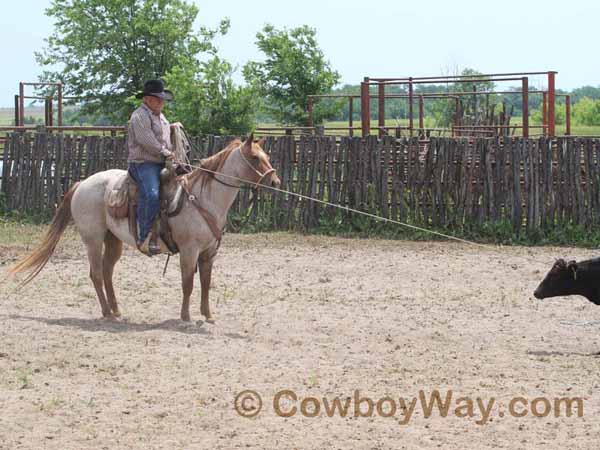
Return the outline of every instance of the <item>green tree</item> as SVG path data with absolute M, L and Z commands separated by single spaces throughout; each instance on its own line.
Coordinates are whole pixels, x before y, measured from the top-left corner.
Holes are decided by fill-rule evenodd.
M 331 68 L 316 40 L 316 30 L 307 26 L 303 26 L 291 29 L 278 30 L 271 25 L 266 25 L 261 32 L 257 32 L 257 46 L 264 54 L 266 58 L 264 62 L 248 62 L 243 71 L 246 81 L 265 97 L 264 108 L 277 120 L 282 123 L 305 125 L 308 117 L 307 113 L 308 95 L 328 93 L 340 80 L 340 74 Z M 324 102 L 315 104 L 314 115 L 315 123 L 321 123 L 324 119 L 336 114 L 340 107 L 338 102 Z
M 566 113 L 564 107 L 556 107 L 555 110 L 555 125 L 564 125 L 566 122 Z M 542 111 L 539 109 L 535 109 L 530 111 L 530 116 L 532 124 L 538 125 L 542 124 Z
M 40 117 L 36 117 L 31 115 L 29 116 L 25 116 L 23 121 L 25 125 L 40 125 L 44 123 L 42 118 Z
M 593 100 L 597 100 L 600 99 L 600 87 L 584 86 L 577 88 L 573 89 L 571 96 L 572 102 L 575 103 L 586 97 Z
M 580 101 L 575 104 L 573 108 L 573 116 L 576 123 L 580 125 L 600 125 L 600 100 L 594 100 L 587 97 L 583 97 Z
M 498 103 L 498 95 L 490 95 L 488 100 L 482 95 L 474 96 L 461 96 L 460 99 L 461 108 L 463 113 L 463 118 L 470 122 L 475 123 L 477 118 L 485 116 L 485 108 L 490 107 Z M 493 90 L 495 86 L 493 82 L 485 81 L 475 81 L 483 75 L 474 69 L 466 68 L 459 75 L 472 77 L 474 81 L 470 82 L 452 83 L 448 88 L 443 90 L 449 93 L 456 92 L 488 92 Z M 438 126 L 447 127 L 451 124 L 456 113 L 456 105 L 455 101 L 447 99 L 439 99 L 431 102 L 430 110 Z
M 517 87 L 510 87 L 505 90 L 508 91 L 514 91 L 514 94 L 501 94 L 500 97 L 502 101 L 506 103 L 508 107 L 513 109 L 513 116 L 522 116 L 523 109 L 521 86 Z M 530 115 L 533 110 L 542 108 L 542 94 L 536 93 L 529 93 L 528 98 L 528 106 L 530 113 Z M 536 86 L 530 86 L 529 91 L 537 90 Z M 557 105 L 561 101 L 561 97 L 556 97 L 556 101 Z
M 228 63 L 215 56 L 209 60 L 198 65 L 184 62 L 174 67 L 165 77 L 166 82 L 176 93 L 175 100 L 168 105 L 168 112 L 170 119 L 182 122 L 191 133 L 206 134 L 227 134 L 242 135 L 251 131 L 255 123 L 255 112 L 257 108 L 257 96 L 250 86 L 235 86 L 231 77 L 234 68 Z
M 41 81 L 52 82 L 61 81 L 65 87 L 65 94 L 85 99 L 84 113 L 101 113 L 118 123 L 126 121 L 133 106 L 125 100 L 142 89 L 144 81 L 151 78 L 162 77 L 183 60 L 193 64 L 201 54 L 214 54 L 216 50 L 212 43 L 214 36 L 228 32 L 229 22 L 224 19 L 216 30 L 202 28 L 196 32 L 193 25 L 198 13 L 198 8 L 184 0 L 54 0 L 45 13 L 55 21 L 53 34 L 47 39 L 47 47 L 35 55 L 39 64 L 52 67 L 41 75 Z

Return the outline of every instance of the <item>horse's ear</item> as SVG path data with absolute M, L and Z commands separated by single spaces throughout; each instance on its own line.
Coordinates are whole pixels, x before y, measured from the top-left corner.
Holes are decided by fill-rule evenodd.
M 263 137 L 258 141 L 257 145 L 262 148 L 266 140 L 265 137 Z
M 251 133 L 246 140 L 243 145 L 244 148 L 248 150 L 249 150 L 252 148 L 253 140 L 253 133 Z

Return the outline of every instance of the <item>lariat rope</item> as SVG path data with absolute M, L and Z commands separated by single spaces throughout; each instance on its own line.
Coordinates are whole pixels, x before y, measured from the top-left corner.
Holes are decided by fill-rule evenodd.
M 349 207 L 333 203 L 272 186 L 261 184 L 260 187 L 281 193 L 286 194 L 339 209 L 349 212 L 369 217 L 377 220 L 398 225 L 415 230 L 427 233 L 434 235 L 491 251 L 496 253 L 505 255 L 505 252 L 494 246 L 480 243 L 457 237 L 403 222 L 397 220 L 391 219 Z M 204 167 L 188 164 L 188 166 L 209 173 L 256 186 L 266 176 L 261 173 L 262 177 L 258 182 L 244 179 L 231 175 L 211 170 Z M 512 255 L 512 256 L 538 264 L 549 265 L 548 261 L 543 261 L 530 257 L 519 255 Z M 268 172 L 273 172 L 273 169 Z

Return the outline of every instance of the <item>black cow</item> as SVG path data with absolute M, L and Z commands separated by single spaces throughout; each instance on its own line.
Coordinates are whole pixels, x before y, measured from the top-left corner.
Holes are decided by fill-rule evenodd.
M 552 268 L 534 292 L 534 296 L 539 299 L 558 296 L 580 295 L 585 297 L 596 305 L 600 305 L 600 257 L 579 262 L 571 261 L 567 263 L 563 258 L 556 261 Z

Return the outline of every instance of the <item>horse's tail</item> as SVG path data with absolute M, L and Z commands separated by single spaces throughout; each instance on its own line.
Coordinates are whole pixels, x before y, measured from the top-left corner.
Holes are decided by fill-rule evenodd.
M 59 206 L 45 235 L 42 241 L 36 249 L 30 254 L 16 263 L 9 271 L 12 275 L 27 270 L 33 269 L 32 273 L 28 275 L 22 284 L 26 284 L 35 278 L 44 267 L 49 260 L 55 249 L 61 237 L 72 218 L 71 209 L 71 202 L 73 195 L 80 182 L 77 182 L 68 190 Z

